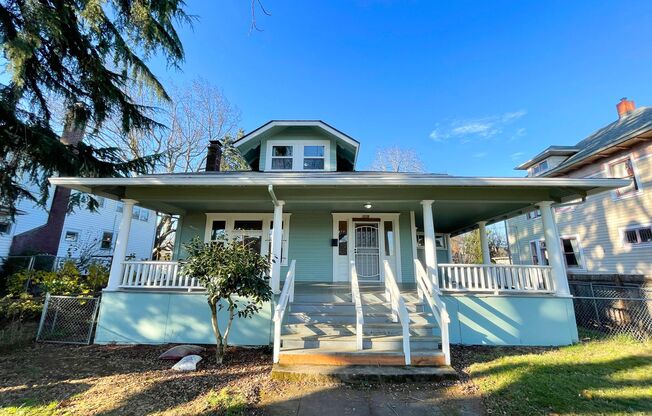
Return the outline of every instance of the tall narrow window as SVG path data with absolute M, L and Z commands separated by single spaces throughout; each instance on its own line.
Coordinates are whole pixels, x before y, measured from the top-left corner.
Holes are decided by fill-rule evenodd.
M 111 249 L 112 245 L 113 232 L 103 232 L 102 237 L 100 244 L 100 248 L 103 250 L 107 250 Z
M 216 220 L 212 222 L 211 233 L 211 241 L 222 241 L 226 239 L 226 221 L 222 220 Z
M 576 237 L 570 237 L 566 238 L 562 238 L 561 241 L 565 260 L 567 267 L 572 268 L 582 268 L 582 263 L 579 242 Z
M 529 219 L 533 219 L 541 217 L 541 212 L 539 209 L 535 209 L 537 210 L 527 212 L 526 216 L 528 220 Z
M 271 165 L 272 169 L 279 170 L 292 170 L 293 166 L 293 146 L 272 146 L 272 154 Z
M 348 221 L 338 221 L 338 255 L 348 255 Z
M 307 146 L 304 146 L 303 170 L 323 170 L 325 163 L 324 164 L 325 156 L 325 146 L 317 145 L 311 145 Z
M 619 197 L 629 195 L 636 193 L 639 189 L 639 185 L 637 181 L 632 161 L 629 157 L 623 160 L 610 165 L 610 172 L 611 176 L 615 178 L 630 179 L 631 181 L 630 185 L 617 189 L 616 192 Z
M 384 221 L 384 231 L 385 253 L 386 256 L 392 256 L 394 251 L 394 240 L 393 221 Z
M 530 248 L 532 263 L 534 265 L 539 265 L 539 253 L 538 246 L 536 241 L 532 241 L 531 243 L 530 241 Z

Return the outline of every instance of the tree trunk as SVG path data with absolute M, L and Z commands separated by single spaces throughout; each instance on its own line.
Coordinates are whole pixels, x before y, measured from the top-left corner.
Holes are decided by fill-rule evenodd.
M 218 318 L 217 303 L 219 300 L 210 299 L 208 301 L 211 311 L 211 320 L 213 329 L 216 339 L 216 361 L 217 365 L 222 364 L 225 350 L 222 335 L 219 328 Z

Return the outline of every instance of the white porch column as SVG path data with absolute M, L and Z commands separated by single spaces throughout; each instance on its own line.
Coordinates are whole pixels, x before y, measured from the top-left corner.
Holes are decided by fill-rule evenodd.
M 426 264 L 426 270 L 433 281 L 434 287 L 438 287 L 438 278 L 435 235 L 432 207 L 434 200 L 423 200 L 421 202 L 423 209 L 424 237 L 425 258 Z
M 127 245 L 129 237 L 133 211 L 133 206 L 137 201 L 129 199 L 122 199 L 123 204 L 124 202 L 122 215 L 115 244 L 108 282 L 106 290 L 114 291 L 118 289 L 121 282 L 123 271 L 123 263 L 125 260 L 127 249 Z
M 482 254 L 482 258 L 483 264 L 491 264 L 490 250 L 488 243 L 486 227 L 486 221 L 481 221 L 477 223 L 479 227 L 480 241 Z
M 271 282 L 270 282 L 273 293 L 277 294 L 280 293 L 280 285 L 282 246 L 283 213 L 284 201 L 277 201 L 274 207 L 272 238 L 271 250 L 273 263 L 271 269 Z
M 570 295 L 562 247 L 555 220 L 551 201 L 545 201 L 537 204 L 541 212 L 541 216 L 543 225 L 545 241 L 549 264 L 552 268 L 552 276 L 555 283 L 557 296 L 570 296 Z

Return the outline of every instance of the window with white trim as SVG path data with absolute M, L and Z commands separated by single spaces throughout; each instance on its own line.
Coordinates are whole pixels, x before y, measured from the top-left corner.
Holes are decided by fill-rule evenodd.
M 631 184 L 621 188 L 619 188 L 615 191 L 617 197 L 623 197 L 635 194 L 640 190 L 640 185 L 638 182 L 637 177 L 632 159 L 628 157 L 609 164 L 609 173 L 612 178 L 631 179 Z
M 630 228 L 623 231 L 624 244 L 629 245 L 647 245 L 652 244 L 652 226 L 642 226 L 640 227 Z
M 65 236 L 64 238 L 65 242 L 72 243 L 77 242 L 79 238 L 79 233 L 75 231 L 66 231 Z
M 526 218 L 529 219 L 533 219 L 541 217 L 541 213 L 540 209 L 535 209 L 537 210 L 530 211 L 526 213 Z
M 113 232 L 108 232 L 108 231 L 102 233 L 102 237 L 100 241 L 100 249 L 105 250 L 109 250 L 112 248 Z
M 207 221 L 205 241 L 221 244 L 232 239 L 240 241 L 253 251 L 265 256 L 271 256 L 271 246 L 273 226 L 273 215 L 268 213 L 260 214 L 240 214 L 227 213 L 223 214 L 207 214 Z M 288 241 L 289 239 L 289 214 L 283 214 L 281 256 L 281 266 L 288 266 L 287 255 L 289 247 Z
M 324 170 L 325 164 L 325 146 L 321 145 L 306 145 L 303 149 L 303 170 Z
M 436 249 L 447 249 L 446 239 L 444 235 L 436 235 L 435 237 L 435 241 Z M 419 249 L 425 248 L 425 236 L 423 231 L 418 231 L 416 234 L 417 244 L 417 248 L 421 248 Z
M 548 160 L 544 160 L 539 163 L 535 165 L 531 168 L 531 172 L 532 176 L 535 176 L 540 174 L 548 170 L 549 168 Z
M 583 264 L 582 251 L 579 240 L 576 236 L 565 236 L 560 238 L 561 247 L 566 266 L 570 269 L 582 269 L 584 268 Z M 530 241 L 530 248 L 532 263 L 535 265 L 549 265 L 548 255 L 545 240 Z
M 287 145 L 272 145 L 271 164 L 271 169 L 276 170 L 293 170 L 293 146 Z

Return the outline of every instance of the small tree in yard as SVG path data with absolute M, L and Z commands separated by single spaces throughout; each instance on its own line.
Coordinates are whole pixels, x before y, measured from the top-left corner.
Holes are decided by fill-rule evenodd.
M 271 299 L 272 292 L 268 283 L 269 277 L 270 262 L 266 257 L 254 252 L 242 241 L 234 240 L 223 243 L 205 243 L 197 237 L 183 246 L 188 253 L 188 258 L 184 268 L 184 272 L 196 278 L 205 287 L 209 305 L 211 312 L 212 324 L 216 339 L 216 360 L 218 364 L 222 363 L 228 342 L 228 338 L 235 314 L 241 318 L 251 317 L 261 309 L 263 303 Z M 218 312 L 224 308 L 228 310 L 228 320 L 225 328 L 220 328 L 218 317 Z

